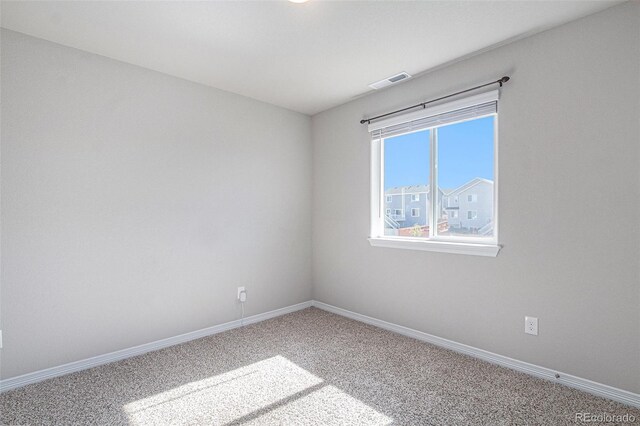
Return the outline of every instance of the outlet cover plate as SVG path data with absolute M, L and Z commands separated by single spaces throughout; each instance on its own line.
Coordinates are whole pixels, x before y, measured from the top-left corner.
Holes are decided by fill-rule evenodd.
M 525 333 L 538 336 L 538 319 L 539 318 L 526 316 L 525 319 Z

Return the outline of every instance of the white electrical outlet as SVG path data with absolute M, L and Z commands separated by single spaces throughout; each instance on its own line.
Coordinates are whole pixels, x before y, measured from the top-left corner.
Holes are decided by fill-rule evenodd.
M 237 300 L 241 301 L 242 302 L 246 301 L 246 292 L 245 287 L 242 286 L 237 288 Z
M 525 333 L 533 335 L 538 335 L 538 318 L 534 317 L 530 317 L 526 316 L 525 319 Z

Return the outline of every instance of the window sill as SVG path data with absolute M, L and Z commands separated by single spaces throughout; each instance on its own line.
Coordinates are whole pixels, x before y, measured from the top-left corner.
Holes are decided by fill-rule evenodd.
M 370 244 L 375 247 L 397 248 L 458 254 L 496 257 L 501 248 L 501 245 L 450 242 L 427 240 L 422 241 L 416 240 L 377 237 L 369 239 Z

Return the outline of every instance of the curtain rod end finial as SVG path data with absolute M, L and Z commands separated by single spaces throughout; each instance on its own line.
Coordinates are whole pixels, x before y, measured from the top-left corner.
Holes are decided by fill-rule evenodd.
M 370 121 L 368 120 L 362 119 L 364 120 L 360 120 L 360 124 L 364 124 Z
M 502 82 L 500 83 L 505 83 L 509 81 L 510 79 L 510 77 L 508 76 L 503 76 L 500 81 Z

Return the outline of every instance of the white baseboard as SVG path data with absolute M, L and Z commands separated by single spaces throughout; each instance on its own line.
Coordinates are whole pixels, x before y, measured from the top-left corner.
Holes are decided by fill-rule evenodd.
M 449 340 L 364 315 L 314 300 L 312 306 L 349 318 L 422 341 L 426 342 L 489 362 L 534 376 L 555 382 L 602 397 L 635 407 L 640 408 L 640 394 L 627 391 L 589 380 L 521 361 Z
M 559 372 L 543 367 L 510 358 L 415 330 L 347 310 L 318 301 L 309 301 L 245 318 L 243 324 L 248 325 L 313 306 L 349 318 L 439 346 L 508 368 L 578 389 L 595 395 L 640 408 L 640 394 L 634 393 L 575 376 Z M 0 393 L 37 382 L 128 358 L 240 327 L 242 325 L 240 320 L 235 320 L 226 323 L 145 344 L 50 368 L 7 379 L 0 380 Z
M 236 320 L 184 334 L 105 354 L 34 372 L 11 378 L 0 380 L 0 393 L 34 383 L 71 373 L 117 361 L 175 345 L 219 333 L 246 325 L 255 323 L 310 307 L 312 302 L 308 301 L 248 317 L 242 320 Z

